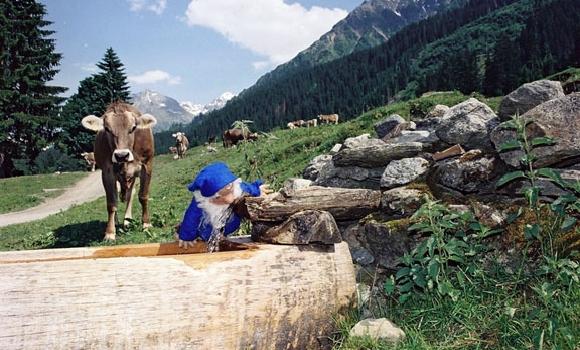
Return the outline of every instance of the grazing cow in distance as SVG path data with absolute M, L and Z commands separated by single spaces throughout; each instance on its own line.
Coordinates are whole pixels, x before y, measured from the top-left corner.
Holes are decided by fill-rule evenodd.
M 316 127 L 317 125 L 317 119 L 311 119 L 306 121 L 306 126 L 309 127 Z
M 212 137 L 208 137 L 208 144 L 211 146 L 214 142 L 215 144 L 216 137 L 217 136 L 210 136 Z
M 243 133 L 241 129 L 229 129 L 223 132 L 223 144 L 224 148 L 234 147 L 240 141 L 244 140 L 253 141 L 258 139 L 258 133 L 248 133 L 250 132 Z
M 93 173 L 95 171 L 96 163 L 95 159 L 94 152 L 84 152 L 80 154 L 85 160 L 87 164 Z
M 328 115 L 318 115 L 318 120 L 319 118 L 322 124 L 323 121 L 326 125 L 327 124 L 331 123 L 338 124 L 339 116 L 338 114 L 332 114 Z
M 169 147 L 169 150 L 172 155 L 173 153 L 173 159 L 178 159 L 177 151 L 177 147 L 173 146 Z
M 186 133 L 178 132 L 171 135 L 176 139 L 176 143 L 175 146 L 177 149 L 177 154 L 178 158 L 183 159 L 187 150 L 189 146 L 189 142 L 185 134 Z
M 305 126 L 307 126 L 307 122 L 306 122 L 303 120 L 297 120 L 295 121 L 289 122 L 287 125 L 288 128 L 291 129 L 299 128 Z
M 132 219 L 132 193 L 136 176 L 140 177 L 139 199 L 142 209 L 142 218 L 143 228 L 151 227 L 148 206 L 148 196 L 153 167 L 154 143 L 152 128 L 156 123 L 156 119 L 150 114 L 142 114 L 132 105 L 119 101 L 108 106 L 103 116 L 99 117 L 92 115 L 86 116 L 82 121 L 82 125 L 86 128 L 97 132 L 94 147 L 94 152 L 96 164 L 102 171 L 102 181 L 106 193 L 108 220 L 105 232 L 105 240 L 115 240 L 116 236 L 117 206 L 117 181 L 120 185 L 121 193 L 121 200 L 127 202 L 124 225 L 128 225 Z

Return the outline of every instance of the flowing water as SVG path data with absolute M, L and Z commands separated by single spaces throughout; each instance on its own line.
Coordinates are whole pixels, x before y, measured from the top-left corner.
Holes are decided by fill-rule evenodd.
M 232 214 L 232 209 L 230 205 L 226 209 L 212 216 L 211 223 L 213 229 L 210 237 L 208 241 L 208 252 L 214 252 L 219 251 L 219 244 L 222 239 L 225 239 L 224 230 L 225 232 L 225 226 L 227 222 L 230 218 Z

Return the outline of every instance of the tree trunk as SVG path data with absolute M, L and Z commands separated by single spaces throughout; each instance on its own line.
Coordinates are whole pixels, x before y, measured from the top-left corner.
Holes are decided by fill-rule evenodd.
M 359 219 L 378 209 L 380 202 L 381 192 L 372 190 L 362 189 L 355 189 L 335 188 L 315 186 L 311 186 L 306 188 L 297 190 L 289 194 L 279 193 L 265 197 L 246 197 L 245 202 L 248 210 L 249 216 L 252 221 L 257 221 L 282 222 L 289 218 L 291 215 L 304 210 L 321 210 L 330 212 L 336 221 L 345 220 L 352 220 Z
M 346 243 L 321 247 L 266 245 L 250 243 L 234 248 L 244 250 L 213 253 L 187 254 L 173 243 L 96 248 L 79 248 L 0 253 L 0 349 L 283 349 L 321 349 L 333 330 L 333 317 L 351 306 L 355 293 L 354 270 Z M 203 251 L 205 245 L 199 242 L 192 251 Z

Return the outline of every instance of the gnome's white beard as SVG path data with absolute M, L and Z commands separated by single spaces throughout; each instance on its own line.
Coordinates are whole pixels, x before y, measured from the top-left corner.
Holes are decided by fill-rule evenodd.
M 232 211 L 231 204 L 216 204 L 211 202 L 211 199 L 215 199 L 217 194 L 211 197 L 204 197 L 200 191 L 194 191 L 194 197 L 199 208 L 203 210 L 204 214 L 203 220 L 212 225 L 213 231 L 220 230 L 226 225 Z M 239 198 L 243 193 L 241 186 L 241 179 L 234 180 L 232 191 L 233 189 L 234 198 Z

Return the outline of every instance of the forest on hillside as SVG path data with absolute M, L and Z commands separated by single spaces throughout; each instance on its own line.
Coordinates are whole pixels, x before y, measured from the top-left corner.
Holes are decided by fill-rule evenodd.
M 244 91 L 222 109 L 203 116 L 184 128 L 194 143 L 203 143 L 210 136 L 218 136 L 236 120 L 253 120 L 256 130 L 266 130 L 285 125 L 288 121 L 313 118 L 319 114 L 339 113 L 342 119 L 350 119 L 370 109 L 400 99 L 408 99 L 432 90 L 458 90 L 464 93 L 480 92 L 489 96 L 506 94 L 523 82 L 541 78 L 570 66 L 580 66 L 580 2 L 573 0 L 479 0 L 470 2 L 464 7 L 445 12 L 406 27 L 381 46 L 356 53 L 320 66 L 296 72 L 277 80 L 259 84 Z M 156 134 L 157 143 L 164 149 L 171 143 L 170 132 Z

